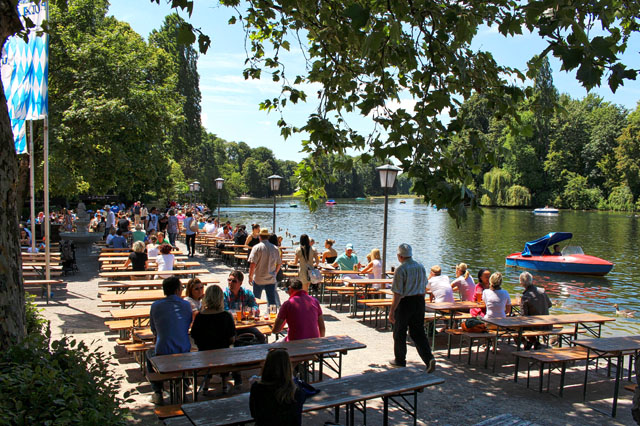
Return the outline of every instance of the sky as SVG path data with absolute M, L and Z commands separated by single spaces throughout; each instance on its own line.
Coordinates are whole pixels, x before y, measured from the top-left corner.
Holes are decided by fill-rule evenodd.
M 266 99 L 278 96 L 280 86 L 268 77 L 260 80 L 245 80 L 242 74 L 246 57 L 244 32 L 239 24 L 227 25 L 232 14 L 230 9 L 219 6 L 215 0 L 195 0 L 195 6 L 191 18 L 184 11 L 179 14 L 212 38 L 212 43 L 207 53 L 199 57 L 198 64 L 202 97 L 202 124 L 210 132 L 228 141 L 245 142 L 252 147 L 264 146 L 270 148 L 278 159 L 299 161 L 306 156 L 301 152 L 303 135 L 294 135 L 286 140 L 281 136 L 277 122 L 281 117 L 275 110 L 269 113 L 259 110 L 259 103 Z M 471 48 L 490 51 L 498 63 L 524 70 L 527 59 L 544 48 L 544 44 L 540 38 L 530 33 L 514 38 L 505 38 L 494 28 L 485 27 L 480 30 Z M 160 0 L 160 5 L 147 0 L 111 0 L 109 14 L 130 24 L 132 28 L 146 39 L 151 31 L 160 27 L 166 15 L 173 12 L 164 0 Z M 610 102 L 618 104 L 630 110 L 635 109 L 640 97 L 640 80 L 627 82 L 614 93 L 605 85 L 592 91 Z M 555 87 L 562 93 L 567 93 L 574 98 L 583 98 L 588 92 L 575 80 L 575 73 L 560 72 L 560 63 L 550 57 Z M 314 109 L 313 99 L 317 89 L 308 85 L 305 89 L 310 102 L 287 106 L 283 112 L 285 121 L 300 126 L 304 125 L 306 118 Z M 287 65 L 286 72 L 291 75 L 302 72 L 305 64 L 299 49 L 292 47 L 292 51 L 280 56 Z M 640 36 L 636 35 L 631 41 L 623 60 L 629 67 L 640 68 Z M 361 117 L 351 117 L 348 124 L 361 131 L 371 127 L 370 119 Z M 405 98 L 401 103 L 409 108 L 414 101 Z

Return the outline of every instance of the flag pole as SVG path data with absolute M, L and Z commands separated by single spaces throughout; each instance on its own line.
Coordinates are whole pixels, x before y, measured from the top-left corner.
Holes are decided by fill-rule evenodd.
M 51 278 L 50 267 L 50 224 L 49 201 L 49 164 L 48 160 L 49 150 L 48 125 L 48 116 L 44 116 L 44 127 L 43 131 L 44 139 L 44 147 L 43 151 L 44 159 L 44 203 L 45 225 L 45 269 L 47 284 L 47 303 L 48 305 L 51 292 L 51 286 L 49 282 Z
M 30 174 L 30 211 L 31 245 L 32 253 L 35 253 L 36 243 L 35 204 L 35 193 L 34 170 L 34 157 L 33 126 L 33 122 L 31 119 L 29 122 L 29 132 L 30 136 L 29 141 L 29 166 Z

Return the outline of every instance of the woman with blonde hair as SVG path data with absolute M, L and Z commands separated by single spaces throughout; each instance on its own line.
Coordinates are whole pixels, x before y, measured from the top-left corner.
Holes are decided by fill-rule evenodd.
M 511 304 L 510 297 L 507 291 L 501 289 L 502 281 L 502 274 L 499 272 L 495 272 L 489 277 L 490 288 L 483 291 L 482 299 L 485 303 L 486 311 L 484 318 L 505 318 L 511 311 Z
M 250 412 L 256 422 L 256 426 L 298 426 L 302 424 L 302 409 L 306 396 L 294 382 L 290 358 L 286 349 L 277 348 L 269 351 L 263 367 L 260 380 L 252 384 L 250 395 Z
M 467 264 L 461 263 L 456 266 L 456 278 L 451 284 L 453 290 L 459 292 L 460 297 L 462 301 L 475 301 L 475 283 L 468 270 Z
M 148 258 L 145 252 L 145 244 L 140 241 L 136 241 L 133 245 L 133 251 L 129 255 L 124 265 L 125 270 L 131 265 L 133 271 L 146 271 L 148 267 Z M 139 277 L 132 276 L 131 279 L 145 279 L 145 276 Z
M 191 336 L 195 342 L 199 351 L 227 348 L 231 346 L 235 339 L 235 323 L 233 318 L 230 313 L 224 310 L 223 291 L 218 285 L 210 285 L 206 290 L 204 297 L 202 310 L 195 317 L 191 330 Z M 201 389 L 203 395 L 207 395 L 209 383 L 209 376 L 206 376 Z M 222 393 L 225 394 L 228 388 L 226 381 L 227 373 L 221 374 L 222 382 Z
M 364 268 L 361 272 L 368 273 L 367 278 L 374 279 L 381 279 L 383 274 L 380 250 L 376 248 L 377 249 L 373 249 L 367 257 L 370 257 L 369 262 Z M 378 289 L 382 286 L 379 284 L 374 284 L 371 288 Z

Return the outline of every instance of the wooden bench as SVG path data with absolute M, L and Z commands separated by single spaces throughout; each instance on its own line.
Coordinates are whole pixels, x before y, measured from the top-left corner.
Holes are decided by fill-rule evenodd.
M 442 378 L 409 368 L 399 368 L 391 370 L 354 375 L 315 383 L 314 385 L 320 392 L 316 395 L 309 397 L 303 407 L 303 412 L 311 412 L 331 408 L 335 408 L 334 421 L 339 422 L 340 407 L 345 405 L 347 418 L 353 419 L 356 409 L 366 410 L 366 401 L 382 397 L 383 403 L 383 424 L 388 424 L 389 403 L 402 407 L 402 411 L 410 415 L 415 425 L 417 418 L 418 412 L 417 393 L 428 387 L 443 383 Z M 206 425 L 239 425 L 253 422 L 249 407 L 249 393 L 243 393 L 232 397 L 187 404 L 182 404 L 182 409 L 188 416 L 190 420 L 196 424 L 206 421 Z
M 41 279 L 43 280 L 37 279 L 39 280 L 23 280 L 23 286 L 25 289 L 30 288 L 35 288 L 39 287 L 41 290 L 41 297 L 45 297 L 49 286 L 55 287 L 68 284 L 62 280 L 49 280 Z
M 173 404 L 175 405 L 156 406 L 154 410 L 157 417 L 161 420 L 174 417 L 184 416 L 184 413 L 181 408 L 181 404 Z M 191 425 L 191 422 L 187 420 L 189 425 Z

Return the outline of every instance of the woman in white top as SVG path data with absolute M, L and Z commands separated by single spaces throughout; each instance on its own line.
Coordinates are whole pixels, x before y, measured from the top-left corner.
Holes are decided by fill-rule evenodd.
M 309 238 L 307 234 L 302 234 L 300 238 L 300 245 L 295 254 L 293 265 L 299 265 L 299 270 L 298 279 L 302 282 L 304 291 L 308 291 L 310 282 L 309 279 L 309 268 L 312 268 L 318 265 L 319 261 L 316 251 L 311 247 Z
M 149 238 L 150 243 L 146 246 L 148 258 L 152 258 L 154 259 L 158 256 L 159 252 L 159 245 L 157 244 L 158 240 L 156 235 L 151 235 Z
M 193 278 L 188 281 L 186 288 L 186 297 L 183 299 L 190 303 L 193 315 L 192 322 L 197 314 L 202 310 L 202 300 L 205 294 L 204 289 L 204 285 L 199 278 Z
M 172 246 L 169 244 L 162 244 L 160 247 L 160 252 L 156 259 L 158 272 L 168 271 L 172 271 L 174 267 L 175 259 L 174 255 L 171 254 Z M 170 274 L 158 274 L 157 277 L 163 279 L 172 275 Z
M 483 295 L 482 298 L 486 306 L 486 313 L 484 318 L 505 318 L 507 314 L 511 312 L 511 306 L 510 297 L 507 291 L 501 289 L 502 279 L 501 273 L 496 272 L 491 275 L 489 280 L 490 284 L 490 288 L 483 291 Z
M 453 290 L 459 292 L 462 301 L 475 301 L 475 284 L 473 279 L 469 274 L 467 265 L 465 263 L 461 263 L 456 266 L 456 278 L 451 284 Z
M 364 268 L 361 272 L 368 274 L 366 278 L 375 279 L 381 279 L 383 271 L 382 270 L 381 254 L 379 249 L 373 249 L 369 255 L 370 257 L 370 261 Z M 381 284 L 373 284 L 371 288 L 377 289 L 381 289 Z

